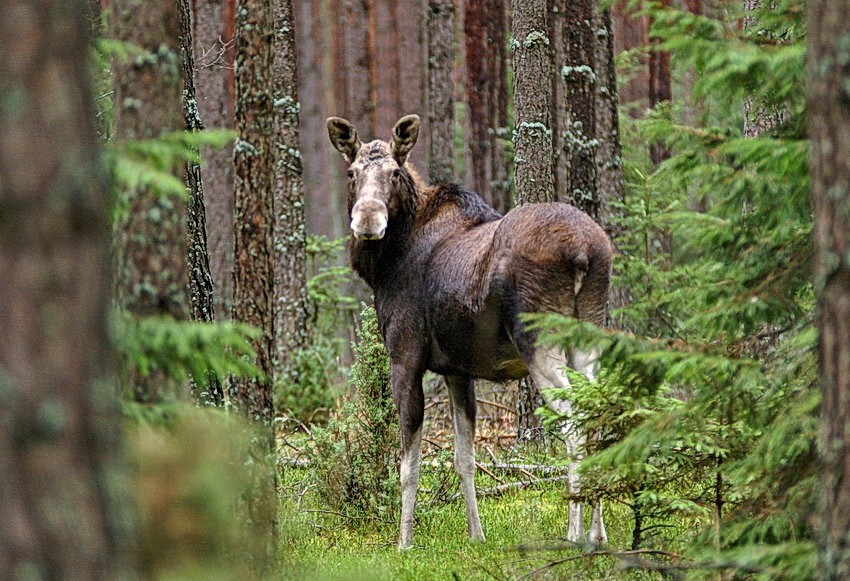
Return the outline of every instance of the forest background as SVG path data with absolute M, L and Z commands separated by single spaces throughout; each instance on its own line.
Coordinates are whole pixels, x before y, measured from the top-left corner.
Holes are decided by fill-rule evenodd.
M 0 133 L 0 490 L 0 569 L 15 578 L 707 578 L 843 578 L 850 575 L 847 404 L 850 391 L 850 30 L 843 1 L 688 0 L 659 2 L 378 0 L 183 0 L 178 2 L 15 0 L 0 6 Z M 346 267 L 345 165 L 331 150 L 323 123 L 330 114 L 349 118 L 364 138 L 385 137 L 396 118 L 414 111 L 423 117 L 423 138 L 411 158 L 428 179 L 464 182 L 502 212 L 517 204 L 556 199 L 576 204 L 602 223 L 617 247 L 609 328 L 597 330 L 554 315 L 532 317 L 548 342 L 601 348 L 601 374 L 593 383 L 571 374 L 575 421 L 591 437 L 582 451 L 583 500 L 604 499 L 610 539 L 603 548 L 564 542 L 567 464 L 555 417 L 533 385 L 479 385 L 478 483 L 487 544 L 465 541 L 452 460 L 447 397 L 438 377 L 428 378 L 425 465 L 418 513 L 418 547 L 400 554 L 393 547 L 398 508 L 396 431 L 387 364 L 367 292 Z

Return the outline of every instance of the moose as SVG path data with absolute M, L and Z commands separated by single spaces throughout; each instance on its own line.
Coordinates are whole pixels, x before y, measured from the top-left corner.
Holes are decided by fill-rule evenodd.
M 546 312 L 559 313 L 601 325 L 605 320 L 613 250 L 604 230 L 579 209 L 564 203 L 527 204 L 500 215 L 477 194 L 453 184 L 427 185 L 406 160 L 419 135 L 420 117 L 407 114 L 394 125 L 390 142 L 378 140 L 362 143 L 350 121 L 337 117 L 327 119 L 330 141 L 348 162 L 348 206 L 351 234 L 349 248 L 352 267 L 373 290 L 378 323 L 390 357 L 390 388 L 398 411 L 401 436 L 400 473 L 401 499 L 400 550 L 412 546 L 424 410 L 423 375 L 427 370 L 443 375 L 449 392 L 455 439 L 454 463 L 464 497 L 469 537 L 484 541 L 474 485 L 476 400 L 473 380 L 478 378 L 499 382 L 531 376 L 537 386 L 569 387 L 563 371 L 567 364 L 589 377 L 594 377 L 596 354 L 571 349 L 567 352 L 537 345 L 536 333 L 521 321 L 521 313 Z M 583 538 L 582 504 L 570 501 L 567 537 L 577 542 Z M 606 542 L 600 507 L 595 503 L 588 540 L 593 544 Z M 564 429 L 570 450 L 581 442 L 573 430 Z M 569 415 L 569 401 L 555 401 L 550 404 Z M 572 492 L 577 491 L 577 475 L 573 467 L 568 476 Z

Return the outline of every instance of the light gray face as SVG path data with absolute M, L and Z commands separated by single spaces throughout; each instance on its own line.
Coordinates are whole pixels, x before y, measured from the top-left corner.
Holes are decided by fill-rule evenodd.
M 351 222 L 351 231 L 355 238 L 362 240 L 379 240 L 385 235 L 390 213 L 390 198 L 399 177 L 399 165 L 391 155 L 389 145 L 381 141 L 374 141 L 361 147 L 354 162 L 350 166 L 348 171 L 349 181 L 349 202 Z
M 392 140 L 388 143 L 378 140 L 365 144 L 361 143 L 353 126 L 345 119 L 330 117 L 327 122 L 330 140 L 336 149 L 340 151 L 350 164 L 348 172 L 349 182 L 349 198 L 348 202 L 351 221 L 351 231 L 354 237 L 360 240 L 379 240 L 385 236 L 393 207 L 392 194 L 401 178 L 400 172 L 410 150 L 417 141 L 420 123 L 419 116 L 409 115 L 400 119 L 394 127 Z

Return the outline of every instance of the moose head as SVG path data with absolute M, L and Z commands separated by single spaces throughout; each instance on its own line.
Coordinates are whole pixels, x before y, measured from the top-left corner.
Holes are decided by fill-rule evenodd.
M 408 155 L 418 138 L 420 126 L 419 115 L 407 115 L 398 120 L 392 131 L 392 137 L 389 143 L 379 140 L 363 144 L 360 140 L 355 129 L 349 121 L 338 117 L 331 117 L 327 120 L 328 134 L 333 145 L 350 164 L 348 169 L 349 187 L 348 205 L 351 222 L 350 226 L 353 236 L 359 240 L 379 240 L 384 237 L 391 216 L 395 214 L 397 199 L 392 194 L 399 190 L 403 182 L 410 179 L 404 168 Z

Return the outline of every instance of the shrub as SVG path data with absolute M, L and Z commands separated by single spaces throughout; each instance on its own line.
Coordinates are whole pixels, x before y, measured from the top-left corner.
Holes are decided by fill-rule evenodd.
M 319 493 L 328 506 L 347 514 L 379 520 L 392 511 L 398 492 L 397 454 L 398 446 L 398 432 L 397 417 L 391 393 L 389 357 L 380 335 L 373 306 L 364 306 L 361 315 L 361 326 L 358 332 L 358 341 L 354 349 L 355 360 L 351 372 L 349 393 L 340 410 L 332 416 L 325 428 L 315 427 L 313 433 L 316 448 L 313 464 L 319 484 Z

